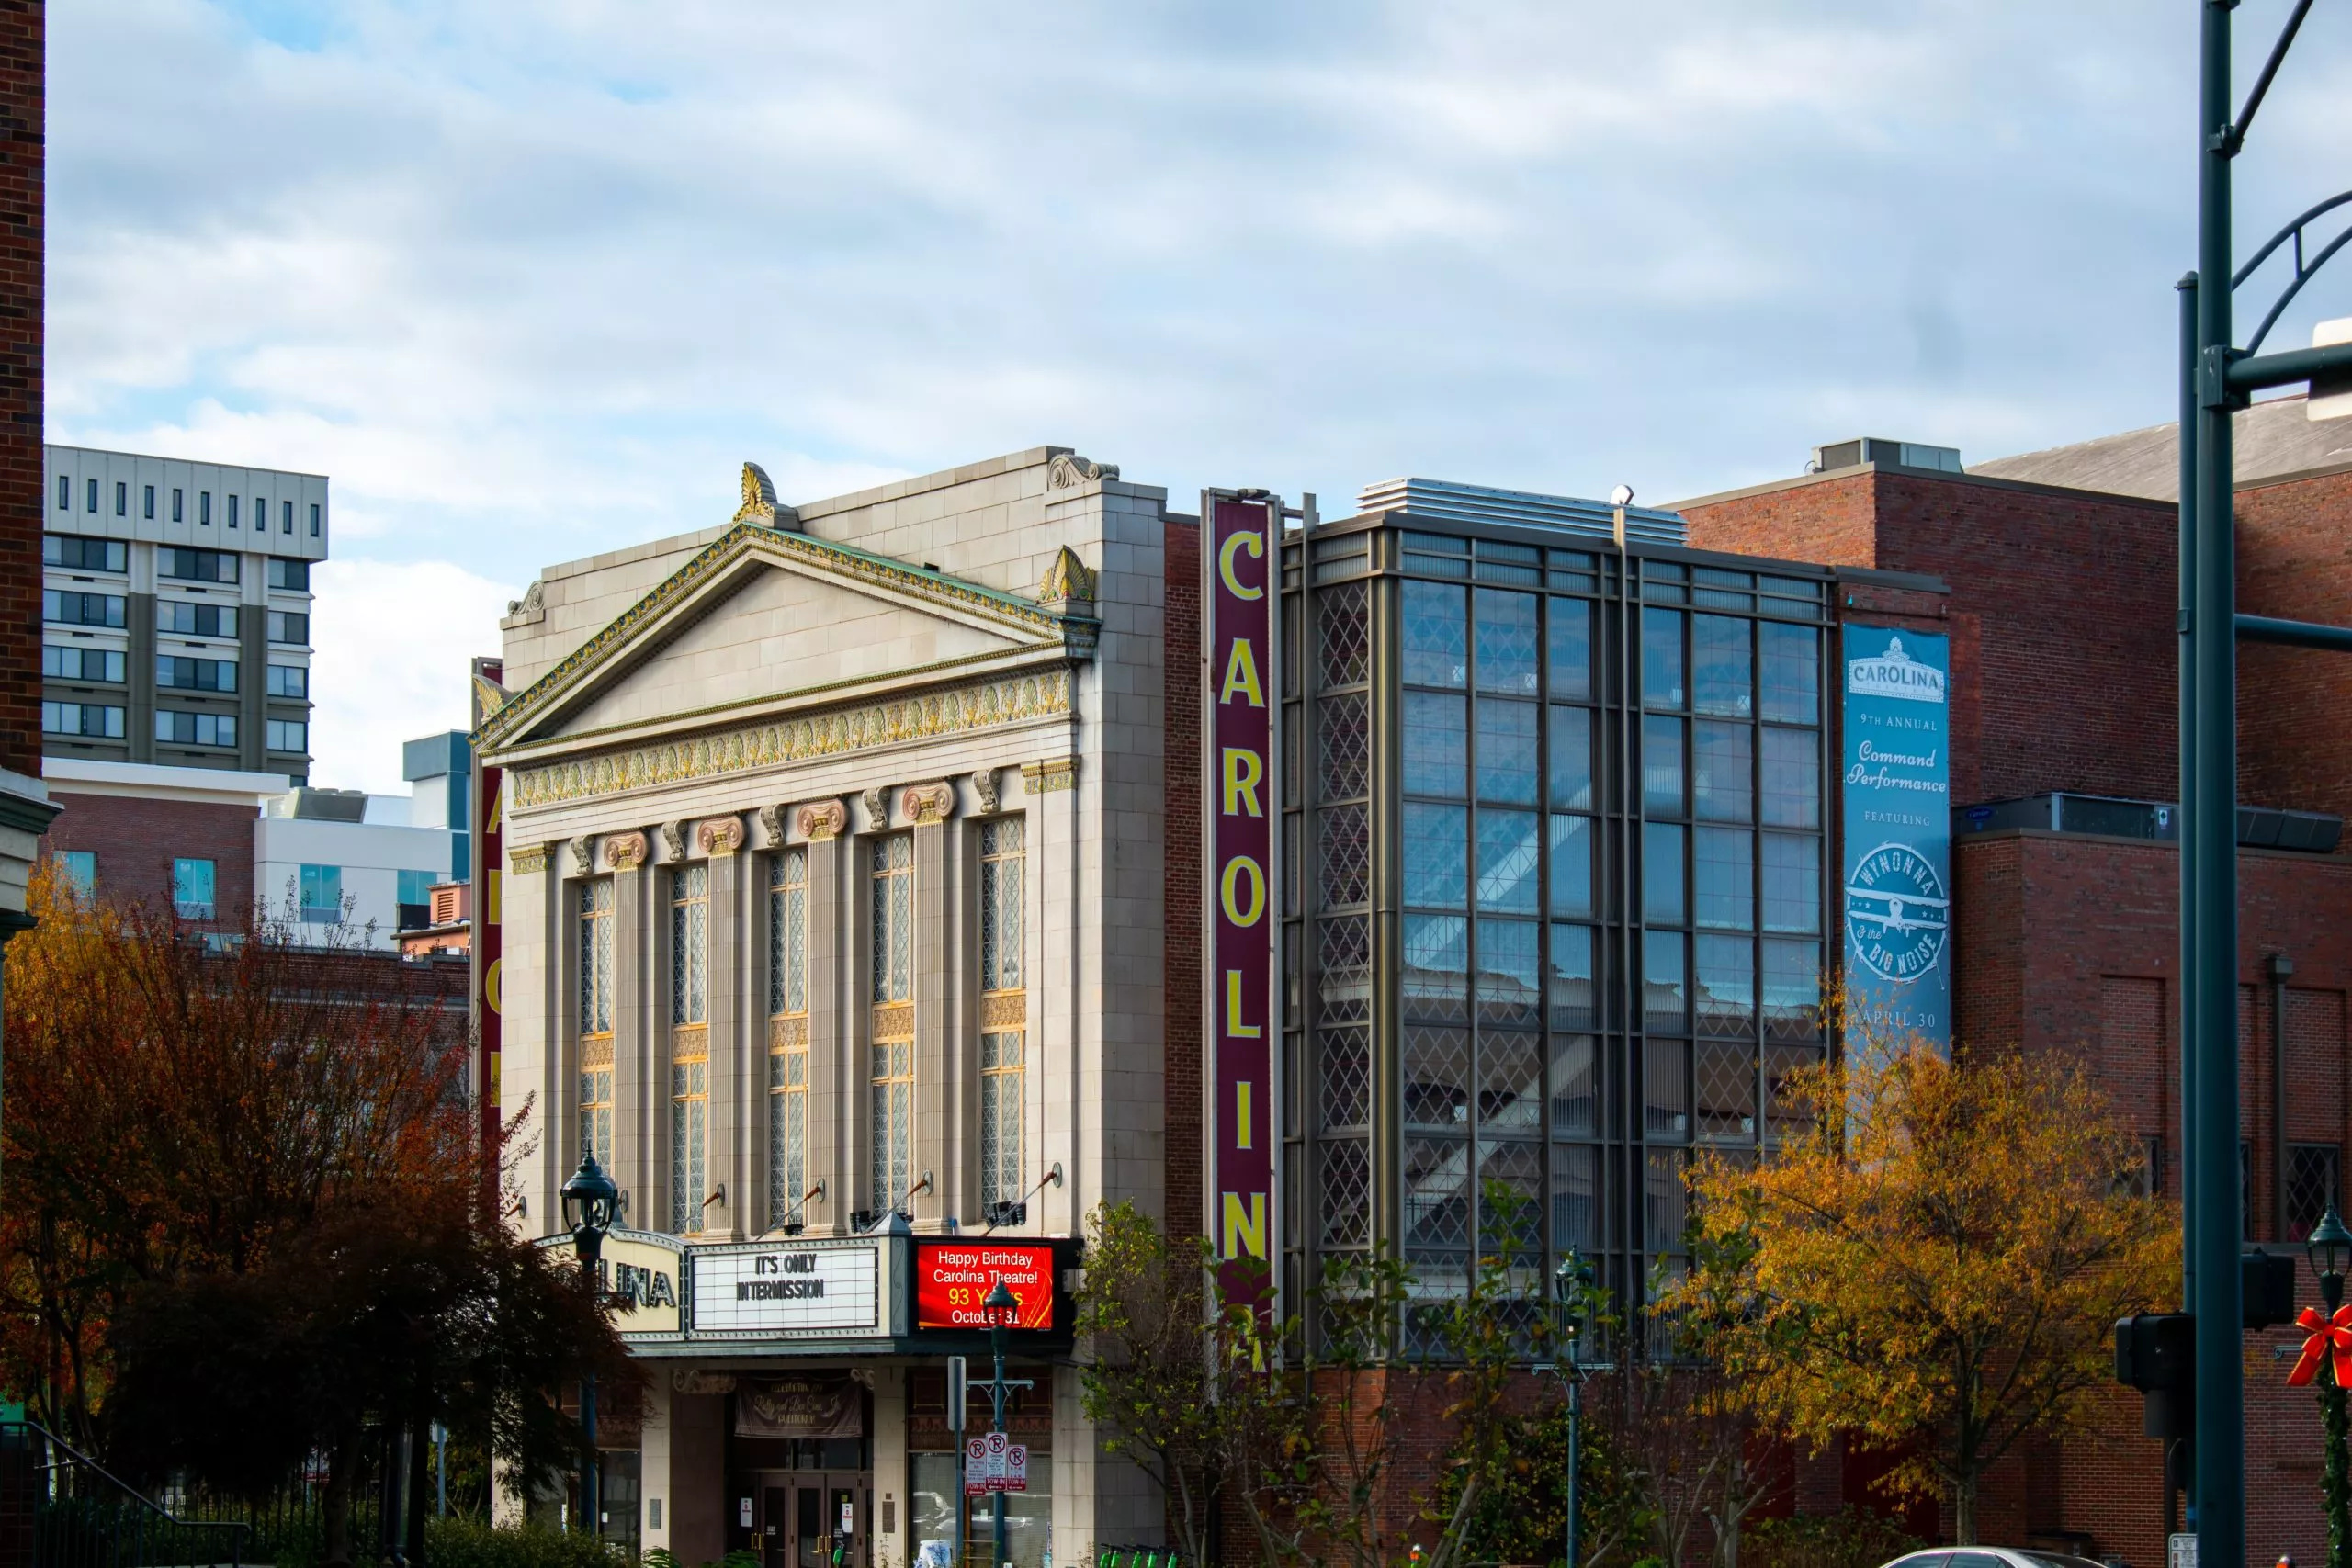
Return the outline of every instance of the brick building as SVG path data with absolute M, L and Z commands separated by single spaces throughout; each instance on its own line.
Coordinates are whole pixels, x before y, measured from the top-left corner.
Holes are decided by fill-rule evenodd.
M 2088 1062 L 2148 1143 L 2155 1184 L 2175 1192 L 2180 1185 L 2177 856 L 2167 804 L 2177 795 L 2176 592 L 2177 448 L 2169 425 L 1952 471 L 1885 461 L 1847 465 L 1682 504 L 1694 543 L 1935 577 L 1954 645 L 1955 1032 L 1960 1041 L 2076 1053 Z M 2326 654 L 2251 646 L 2240 652 L 2241 1018 L 2245 1237 L 2293 1251 L 2328 1201 L 2340 1202 L 2352 1066 L 2344 1001 L 2352 978 L 2352 857 L 2265 847 L 2289 812 L 2343 817 L 2352 808 L 2352 750 L 2340 718 L 2352 674 Z M 2301 399 L 2280 399 L 2239 414 L 2239 604 L 2245 612 L 2344 623 L 2352 619 L 2352 422 L 2309 420 Z M 2038 1542 L 2144 1564 L 2164 1560 L 2158 1445 L 2138 1436 L 2137 1397 L 2117 1396 L 2114 1441 L 2023 1455 L 1987 1489 L 1986 1540 Z M 2285 1390 L 2277 1354 L 2300 1336 L 2278 1329 L 2248 1339 L 2247 1537 L 2254 1560 L 2313 1559 L 2325 1546 L 2317 1497 L 2318 1416 L 2307 1394 Z M 1986 805 L 2029 798 L 2043 827 L 2002 826 L 2027 814 Z M 2325 822 L 2312 843 L 2335 844 Z
M 741 512 L 707 530 L 549 569 L 503 623 L 514 689 L 472 739 L 503 779 L 504 865 L 484 908 L 503 939 L 503 1093 L 544 1119 L 522 1178 L 536 1228 L 576 1160 L 594 1152 L 631 1196 L 632 1339 L 669 1373 L 607 1457 L 615 1534 L 701 1556 L 757 1543 L 796 1564 L 844 1526 L 853 1562 L 908 1563 L 953 1519 L 932 1369 L 960 1342 L 913 1277 L 976 1232 L 1025 1258 L 1077 1235 L 1092 1202 L 1122 1195 L 1198 1228 L 1219 1118 L 1207 1114 L 1203 905 L 1204 691 L 1202 525 L 1151 488 L 1050 446 L 793 509 L 748 470 Z M 1411 479 L 1368 490 L 1353 517 L 1301 516 L 1274 540 L 1283 656 L 1265 687 L 1285 763 L 1270 794 L 1285 845 L 1266 908 L 1284 960 L 1273 1044 L 1283 1168 L 1265 1245 L 1293 1292 L 1331 1252 L 1394 1247 L 1430 1286 L 1460 1275 L 1489 1230 L 1483 1183 L 1502 1180 L 1541 1220 L 1542 1268 L 1573 1246 L 1628 1295 L 1683 1247 L 1680 1174 L 1693 1149 L 1769 1147 L 1782 1073 L 1827 1051 L 1818 980 L 1865 924 L 1921 932 L 1952 994 L 1935 1028 L 1968 1041 L 2083 1053 L 2137 1122 L 2156 1187 L 2178 1183 L 2173 871 L 2175 527 L 2165 431 L 1962 470 L 1954 453 L 1912 446 L 1658 513 Z M 2311 729 L 2250 716 L 2245 747 L 2247 1235 L 2288 1246 L 2338 1193 L 2346 1125 L 2352 860 L 2335 849 L 2352 761 L 2331 709 L 2346 679 L 2312 656 L 2247 660 L 2243 712 L 2298 704 Z M 2352 456 L 2293 406 L 2245 415 L 2247 608 L 2352 621 L 2339 552 Z M 1936 714 L 1933 834 L 1956 829 L 1944 884 L 1890 896 L 1851 881 L 1847 766 L 1861 684 L 1931 684 Z M 1984 1518 L 1990 1536 L 2154 1563 L 2163 1554 L 2157 1458 L 2119 1391 L 2116 1445 L 2047 1446 L 1996 1473 Z M 1038 1451 L 1015 1553 L 1023 1563 L 1153 1534 L 1148 1492 L 1092 1441 L 1061 1346 L 1046 1326 L 1023 1345 L 1041 1402 L 1023 1417 Z M 2255 1548 L 2316 1551 L 2310 1409 L 2257 1354 L 2250 1385 Z M 1877 1459 L 1832 1453 L 1798 1465 L 1798 1506 L 1863 1501 Z M 826 1329 L 760 1280 L 841 1272 L 856 1331 Z M 2287 1113 L 2268 1066 L 2282 1018 Z

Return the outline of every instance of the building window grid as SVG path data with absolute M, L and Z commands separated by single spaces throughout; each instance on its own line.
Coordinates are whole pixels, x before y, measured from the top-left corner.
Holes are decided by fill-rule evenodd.
M 671 877 L 671 1229 L 678 1235 L 700 1234 L 705 1205 L 708 1127 L 708 866 L 698 861 L 677 867 Z
M 1686 1157 L 1679 1146 L 1692 1140 L 1755 1145 L 1782 1130 L 1773 1090 L 1790 1069 L 1821 1055 L 1817 1002 L 1771 1012 L 1771 972 L 1755 962 L 1761 931 L 1770 920 L 1766 855 L 1748 853 L 1748 926 L 1743 932 L 1748 961 L 1729 977 L 1711 967 L 1711 978 L 1738 993 L 1728 1009 L 1710 1009 L 1703 1022 L 1693 1017 L 1691 982 L 1696 978 L 1698 952 L 1687 942 L 1687 930 L 1676 929 L 1670 1006 L 1657 1010 L 1664 1017 L 1626 1019 L 1613 1052 L 1574 1025 L 1596 1026 L 1608 1021 L 1588 1004 L 1583 1019 L 1559 1006 L 1556 995 L 1542 1011 L 1551 1048 L 1536 1054 L 1545 1064 L 1543 1100 L 1552 1111 L 1535 1117 L 1534 1137 L 1550 1139 L 1550 1239 L 1553 1252 L 1568 1244 L 1588 1247 L 1617 1245 L 1601 1200 L 1607 1186 L 1594 1168 L 1616 1142 L 1617 1129 L 1597 1116 L 1562 1118 L 1562 1106 L 1595 1107 L 1602 1103 L 1600 1062 L 1612 1056 L 1628 1071 L 1635 1065 L 1624 1053 L 1630 1041 L 1647 1038 L 1655 1021 L 1670 1037 L 1657 1065 L 1659 1077 L 1673 1079 L 1671 1095 L 1645 1092 L 1645 1111 L 1621 1145 L 1638 1152 L 1655 1136 L 1667 1136 L 1674 1169 Z M 1778 584 L 1787 592 L 1781 602 L 1758 597 L 1758 580 L 1747 573 L 1699 569 L 1694 581 L 1688 568 L 1635 558 L 1637 574 L 1645 567 L 1659 568 L 1658 597 L 1680 607 L 1675 651 L 1682 690 L 1673 693 L 1671 711 L 1678 716 L 1734 718 L 1748 727 L 1747 768 L 1751 844 L 1763 827 L 1765 747 L 1757 742 L 1767 729 L 1781 728 L 1806 737 L 1804 750 L 1811 760 L 1812 815 L 1807 826 L 1813 887 L 1809 897 L 1795 899 L 1808 925 L 1805 983 L 1817 986 L 1822 944 L 1828 934 L 1821 829 L 1821 704 L 1827 696 L 1819 676 L 1823 594 L 1818 583 L 1790 581 Z M 1406 629 L 1404 684 L 1458 694 L 1474 707 L 1463 721 L 1462 856 L 1462 965 L 1477 996 L 1465 998 L 1473 1040 L 1457 1051 L 1455 1088 L 1439 1097 L 1460 1104 L 1454 1113 L 1463 1124 L 1458 1154 L 1435 1158 L 1442 1145 L 1406 1133 L 1406 1235 L 1411 1255 L 1417 1208 L 1422 1216 L 1442 1215 L 1452 1227 L 1442 1257 L 1473 1241 L 1467 1194 L 1476 1190 L 1472 1160 L 1520 1162 L 1513 1144 L 1483 1134 L 1499 1111 L 1514 1133 L 1521 1130 L 1517 1094 L 1504 1082 L 1490 1083 L 1489 1042 L 1509 1043 L 1510 1034 L 1495 1027 L 1496 1000 L 1513 987 L 1482 949 L 1481 930 L 1506 910 L 1487 907 L 1505 887 L 1482 887 L 1472 860 L 1481 843 L 1524 837 L 1516 831 L 1490 837 L 1475 827 L 1482 812 L 1516 811 L 1521 801 L 1482 798 L 1512 792 L 1491 787 L 1480 744 L 1500 735 L 1522 756 L 1515 737 L 1523 724 L 1482 725 L 1474 705 L 1481 700 L 1511 700 L 1523 694 L 1503 692 L 1476 666 L 1481 632 L 1475 608 L 1476 591 L 1466 581 L 1453 591 L 1464 600 L 1460 668 L 1441 671 L 1414 658 L 1414 629 Z M 1611 801 L 1607 781 L 1627 771 L 1608 756 L 1606 728 L 1594 722 L 1607 712 L 1636 727 L 1645 709 L 1641 694 L 1624 692 L 1645 665 L 1639 657 L 1623 662 L 1602 655 L 1587 660 L 1582 681 L 1571 681 L 1561 652 L 1571 648 L 1600 655 L 1608 643 L 1609 611 L 1623 604 L 1624 615 L 1637 618 L 1655 591 L 1645 578 L 1637 578 L 1638 589 L 1611 601 L 1615 563 L 1586 557 L 1589 570 L 1565 582 L 1556 570 L 1547 581 L 1537 744 L 1548 786 L 1542 807 L 1553 811 L 1555 824 L 1537 847 L 1537 885 L 1548 894 L 1557 888 L 1558 856 L 1577 840 L 1563 825 L 1614 814 L 1627 824 L 1628 836 L 1615 852 L 1629 857 L 1645 816 L 1639 797 Z M 1746 648 L 1746 711 L 1719 716 L 1695 698 L 1690 612 L 1724 612 Z M 1763 628 L 1789 619 L 1804 622 L 1812 664 L 1807 682 L 1813 705 L 1809 725 L 1767 723 L 1760 701 L 1770 677 L 1763 663 Z M 1608 923 L 1611 914 L 1605 886 L 1595 888 L 1589 916 L 1604 922 L 1598 931 L 1559 924 L 1549 896 L 1543 897 L 1541 983 L 1555 993 L 1572 987 L 1577 978 L 1564 972 L 1560 945 L 1575 934 L 1599 962 L 1573 961 L 1591 974 L 1585 987 L 1606 986 Z M 1661 1183 L 1668 1167 L 1644 1154 L 1628 1175 L 1644 1196 L 1639 1234 L 1628 1239 L 1631 1250 L 1679 1250 L 1680 1224 L 1666 1209 L 1679 1213 L 1679 1190 L 1668 1205 Z M 1696 826 L 1694 730 L 1686 717 L 1676 731 L 1681 808 L 1668 816 L 1687 849 L 1690 828 Z M 1593 788 L 1562 796 L 1555 767 L 1578 749 L 1563 745 L 1557 728 L 1565 721 L 1590 727 L 1581 750 L 1589 762 Z M 1524 581 L 1488 573 L 1487 542 L 1477 543 L 1475 573 L 1464 557 L 1474 557 L 1474 547 L 1465 541 L 1450 543 L 1456 560 L 1439 560 L 1435 575 L 1460 580 Z M 1688 852 L 1679 856 L 1680 928 L 1690 927 L 1697 868 Z M 1661 1126 L 1653 1135 L 1647 1103 L 1656 1100 L 1684 1106 L 1680 1129 Z M 1606 884 L 1609 856 L 1587 840 L 1584 871 Z M 1404 1078 L 1412 1100 L 1412 998 L 1408 998 Z M 1534 552 L 1528 547 L 1508 547 L 1502 570 L 1508 572 Z M 1413 573 L 1426 563 L 1413 559 L 1416 536 L 1405 536 L 1406 570 Z M 1532 1184 L 1517 1168 L 1496 1172 L 1524 1191 Z M 1565 1119 L 1592 1143 L 1560 1142 Z M 1558 1081 L 1571 1062 L 1578 1068 L 1578 1082 L 1567 1086 Z M 1639 931 L 1638 909 L 1614 912 Z M 1629 654 L 1640 651 L 1639 634 L 1628 627 Z M 1405 787 L 1408 796 L 1416 791 L 1409 759 Z M 1426 1186 L 1432 1175 L 1448 1194 L 1434 1193 Z M 1503 1054 L 1523 1060 L 1524 1053 L 1506 1043 Z M 1403 835 L 1409 853 L 1415 839 L 1409 823 Z M 1783 857 L 1803 869 L 1805 855 Z M 1418 1193 L 1412 1186 L 1418 1172 L 1425 1185 Z M 1693 1067 L 1704 1074 L 1699 1083 L 1691 1082 Z M 1526 944 L 1513 933 L 1513 952 Z M 1568 614 L 1577 616 L 1574 626 L 1564 624 Z M 1694 1046 L 1693 1032 L 1707 1036 Z M 1402 903 L 1414 902 L 1409 888 Z
M 1007 1211 L 1025 1198 L 1024 1119 L 1026 1052 L 1025 933 L 1025 821 L 1020 815 L 983 819 L 978 828 L 980 941 L 980 1198 L 989 1219 L 1012 1219 Z
M 769 1225 L 774 1230 L 798 1222 L 802 1201 L 809 1190 L 808 1157 L 808 971 L 809 894 L 806 850 L 794 847 L 772 856 L 769 897 L 769 1049 L 767 1077 L 769 1098 Z
M 912 836 L 899 832 L 873 839 L 869 846 L 869 904 L 871 925 L 869 990 L 870 1055 L 870 1174 L 874 1212 L 903 1212 L 912 1185 L 912 1139 L 914 1022 L 911 996 Z

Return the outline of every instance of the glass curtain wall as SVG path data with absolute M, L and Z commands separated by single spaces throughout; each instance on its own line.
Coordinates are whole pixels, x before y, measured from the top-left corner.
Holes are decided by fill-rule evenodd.
M 1294 542 L 1286 551 L 1285 767 L 1285 1272 L 1294 1292 L 1316 1275 L 1321 1254 L 1391 1242 L 1432 1292 L 1459 1288 L 1477 1255 L 1504 1245 L 1532 1271 L 1571 1246 L 1599 1259 L 1612 1289 L 1680 1265 L 1683 1172 L 1693 1147 L 1755 1151 L 1778 1131 L 1775 1083 L 1824 1049 L 1819 1001 L 1828 904 L 1824 842 L 1826 592 L 1822 581 L 1703 565 L 1677 552 L 1633 555 L 1623 581 L 1615 553 L 1391 526 Z

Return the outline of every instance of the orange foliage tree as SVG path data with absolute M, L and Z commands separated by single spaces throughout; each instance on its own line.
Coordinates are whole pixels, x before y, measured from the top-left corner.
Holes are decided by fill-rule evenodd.
M 466 1025 L 415 968 L 362 952 L 356 932 L 309 927 L 306 944 L 264 919 L 222 940 L 187 930 L 168 911 L 86 904 L 50 875 L 36 874 L 28 904 L 40 924 L 10 943 L 4 1114 L 0 1114 L 0 1376 L 53 1431 L 103 1453 L 153 1457 L 198 1472 L 227 1450 L 355 1457 L 362 1422 L 391 1427 L 468 1407 L 484 1416 L 492 1445 L 543 1475 L 578 1438 L 543 1395 L 589 1361 L 618 1365 L 618 1343 L 570 1270 L 513 1238 L 483 1192 L 466 1086 Z M 236 1390 L 266 1387 L 242 1432 L 171 1426 L 198 1402 L 215 1421 Z M 210 1376 L 226 1391 L 210 1402 L 171 1396 L 181 1384 Z M 353 1330 L 394 1302 L 403 1327 Z M 178 1326 L 200 1320 L 220 1326 L 209 1340 Z M 266 1478 L 249 1472 L 230 1478 L 254 1490 Z
M 2025 1436 L 2087 1426 L 2112 1380 L 2112 1324 L 2177 1292 L 2177 1215 L 2167 1203 L 2134 1193 L 2143 1152 L 2076 1063 L 2009 1052 L 1950 1064 L 1932 1049 L 1908 1043 L 1867 1049 L 1794 1077 L 1787 1088 L 1810 1123 L 1759 1165 L 1704 1160 L 1693 1171 L 1692 1269 L 1659 1304 L 1723 1370 L 1736 1398 L 1783 1437 L 1817 1448 L 1844 1433 L 1906 1456 L 1888 1480 L 1898 1491 L 1949 1500 L 1959 1542 L 1975 1541 L 1979 1482 Z

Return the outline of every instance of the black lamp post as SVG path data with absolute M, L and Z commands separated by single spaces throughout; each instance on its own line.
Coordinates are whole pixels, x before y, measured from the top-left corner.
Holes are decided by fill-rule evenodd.
M 1547 1368 L 1560 1377 L 1566 1389 L 1568 1420 L 1566 1469 L 1566 1519 L 1564 1530 L 1565 1568 L 1577 1568 L 1577 1552 L 1581 1367 L 1578 1362 L 1585 1299 L 1591 1281 L 1591 1269 L 1579 1252 L 1572 1247 L 1566 1252 L 1555 1271 L 1553 1303 L 1559 1347 L 1557 1359 Z
M 981 1303 L 988 1320 L 992 1351 L 994 1374 L 991 1385 L 994 1433 L 1005 1433 L 1005 1359 L 1009 1331 L 1017 1318 L 1020 1303 L 1000 1276 Z M 1001 1484 L 993 1493 L 993 1568 L 1003 1568 L 1007 1553 L 1007 1527 L 1004 1492 Z
M 563 1215 L 573 1237 L 583 1280 L 593 1301 L 601 1291 L 601 1252 L 603 1242 L 619 1210 L 619 1190 L 592 1155 L 584 1155 L 578 1168 L 563 1186 L 560 1192 Z M 581 1417 L 585 1450 L 580 1475 L 580 1510 L 587 1530 L 601 1538 L 600 1478 L 601 1457 L 597 1445 L 594 1373 L 591 1371 L 583 1373 L 581 1391 Z
M 2324 1443 L 2323 1494 L 2328 1527 L 2330 1568 L 2346 1568 L 2346 1548 L 2352 1548 L 2352 1466 L 2347 1466 L 2346 1391 L 2335 1379 L 2334 1355 L 2321 1356 L 2319 1378 Z M 2345 1270 L 2352 1256 L 2352 1229 L 2347 1229 L 2332 1202 L 2305 1242 L 2307 1257 L 2319 1282 L 2324 1303 L 2323 1325 L 2331 1328 L 2343 1301 Z

